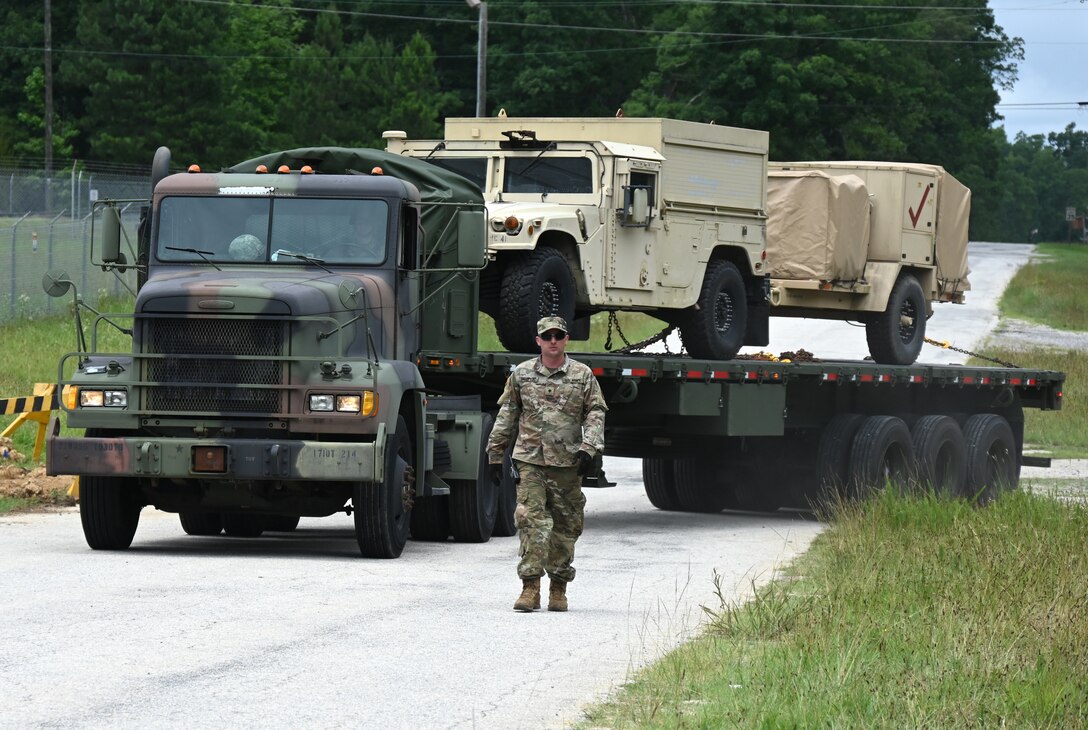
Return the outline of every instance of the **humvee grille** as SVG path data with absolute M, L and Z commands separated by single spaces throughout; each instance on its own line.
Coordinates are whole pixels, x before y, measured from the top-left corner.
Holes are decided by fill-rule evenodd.
M 217 413 L 274 413 L 280 410 L 280 389 L 237 388 L 238 385 L 279 385 L 283 383 L 284 363 L 277 359 L 237 359 L 237 357 L 276 358 L 284 354 L 286 323 L 275 321 L 204 318 L 164 319 L 155 318 L 145 322 L 144 352 L 150 354 L 203 356 L 207 357 L 150 359 L 146 361 L 145 380 L 160 384 L 148 388 L 145 407 L 154 411 L 189 411 Z

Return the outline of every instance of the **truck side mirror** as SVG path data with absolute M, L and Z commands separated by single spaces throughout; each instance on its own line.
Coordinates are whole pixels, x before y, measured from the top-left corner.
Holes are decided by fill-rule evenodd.
M 110 264 L 125 263 L 121 258 L 120 245 L 120 238 L 121 226 L 119 209 L 113 206 L 104 206 L 102 210 L 101 229 L 102 242 L 101 251 L 103 264 Z
M 461 210 L 458 214 L 458 229 L 457 262 L 459 267 L 480 269 L 486 264 L 486 224 L 484 212 L 481 208 L 472 210 Z

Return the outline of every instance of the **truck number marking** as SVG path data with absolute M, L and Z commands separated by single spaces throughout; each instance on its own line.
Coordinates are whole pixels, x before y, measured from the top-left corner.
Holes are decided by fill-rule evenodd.
M 908 213 L 912 222 L 912 226 L 916 228 L 919 219 L 927 199 L 931 187 L 928 184 L 924 189 L 922 197 L 918 207 L 917 212 L 908 206 Z

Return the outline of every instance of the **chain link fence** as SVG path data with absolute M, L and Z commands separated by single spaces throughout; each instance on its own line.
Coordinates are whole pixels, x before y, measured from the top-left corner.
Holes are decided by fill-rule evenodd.
M 136 274 L 132 270 L 119 274 L 91 264 L 90 257 L 92 226 L 98 248 L 99 218 L 92 214 L 94 201 L 109 199 L 147 199 L 149 192 L 149 175 L 72 170 L 68 173 L 58 171 L 48 178 L 43 171 L 0 167 L 0 273 L 0 321 L 34 318 L 67 311 L 71 295 L 61 299 L 50 298 L 43 289 L 42 280 L 47 271 L 64 269 L 86 303 L 97 309 L 103 297 L 124 295 L 135 288 Z M 139 204 L 126 205 L 122 213 L 123 236 L 122 248 L 128 261 L 134 261 Z

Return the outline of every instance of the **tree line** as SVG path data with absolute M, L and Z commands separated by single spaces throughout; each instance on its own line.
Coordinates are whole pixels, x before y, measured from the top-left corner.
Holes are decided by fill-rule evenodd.
M 847 4 L 783 2 L 576 2 L 565 0 L 488 0 L 487 113 L 533 116 L 666 116 L 770 131 L 772 159 L 861 159 L 940 163 L 973 190 L 972 238 L 983 240 L 1025 240 L 1034 228 L 1041 238 L 1065 238 L 1065 207 L 1088 208 L 1088 133 L 1071 126 L 1045 135 L 1007 139 L 996 110 L 1000 90 L 1014 83 L 1023 45 L 997 26 L 985 0 L 852 0 Z M 217 169 L 271 150 L 313 145 L 382 146 L 382 131 L 399 128 L 414 137 L 440 138 L 443 118 L 475 114 L 478 11 L 459 0 L 50 0 L 54 159 L 146 165 L 159 144 L 171 146 L 176 161 Z M 45 154 L 44 3 L 22 2 L 0 11 L 0 58 L 8 72 L 0 78 L 0 160 L 40 166 Z

